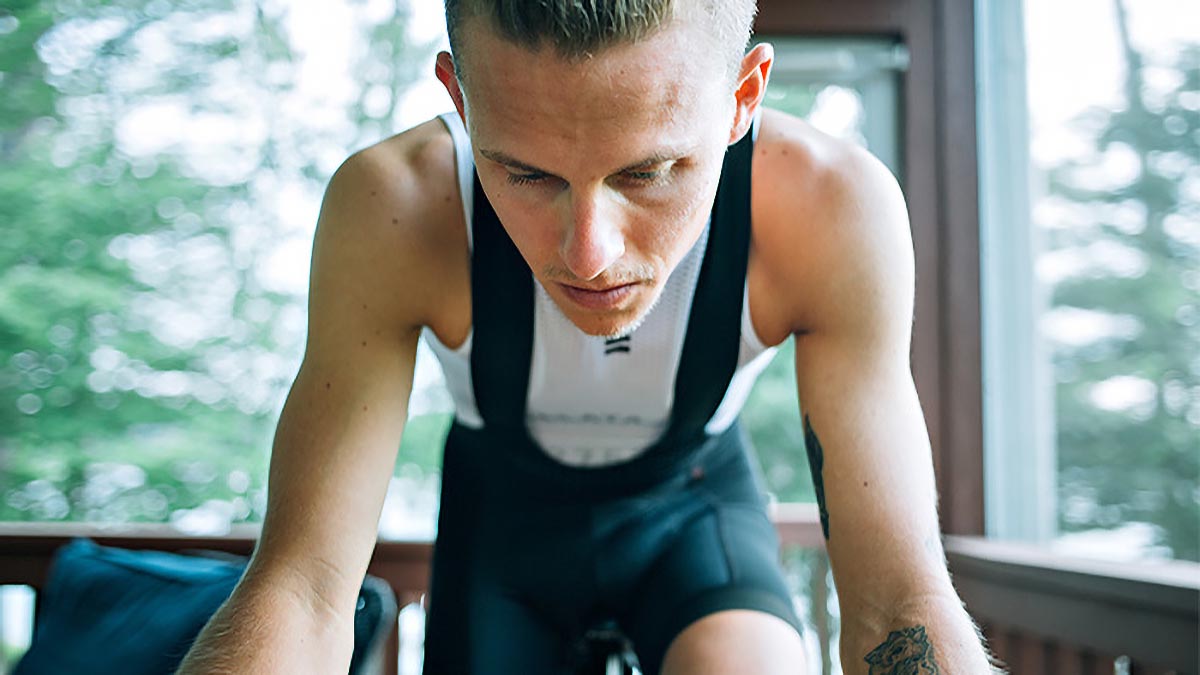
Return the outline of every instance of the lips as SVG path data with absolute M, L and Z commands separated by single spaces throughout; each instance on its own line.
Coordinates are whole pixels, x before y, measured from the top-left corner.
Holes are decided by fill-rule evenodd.
M 563 284 L 559 284 L 565 295 L 574 303 L 584 308 L 596 310 L 609 310 L 619 308 L 632 294 L 637 283 L 631 283 L 600 289 L 587 289 Z
M 603 288 L 595 288 L 597 289 L 561 284 L 565 287 L 574 290 L 583 291 L 591 293 L 601 293 L 613 291 L 624 287 L 633 285 L 633 283 L 628 283 L 626 284 L 621 284 Z

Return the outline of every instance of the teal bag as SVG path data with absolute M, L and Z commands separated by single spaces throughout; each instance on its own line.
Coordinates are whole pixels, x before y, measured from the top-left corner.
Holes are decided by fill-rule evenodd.
M 14 670 L 14 675 L 168 675 L 174 672 L 202 627 L 230 594 L 245 569 L 245 561 L 105 547 L 83 538 L 74 540 L 57 551 L 47 582 L 39 594 L 32 643 Z M 368 575 L 361 590 L 354 619 L 355 643 L 349 674 L 364 675 L 398 615 L 394 594 L 385 582 Z

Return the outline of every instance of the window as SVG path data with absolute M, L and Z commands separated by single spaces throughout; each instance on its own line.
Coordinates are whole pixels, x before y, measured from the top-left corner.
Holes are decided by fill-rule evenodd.
M 1053 542 L 1057 551 L 1115 559 L 1174 558 L 1200 561 L 1200 490 L 1196 484 L 1200 449 L 1200 151 L 1200 42 L 1191 27 L 1200 22 L 1197 11 L 1160 2 L 1115 3 L 981 3 L 979 41 L 984 334 L 986 399 L 985 421 L 988 531 L 991 535 Z

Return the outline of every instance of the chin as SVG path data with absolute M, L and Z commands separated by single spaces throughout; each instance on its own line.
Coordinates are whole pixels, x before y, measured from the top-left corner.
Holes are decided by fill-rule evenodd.
M 564 312 L 574 325 L 587 335 L 609 339 L 625 337 L 631 334 L 643 324 L 657 303 L 660 297 L 660 289 L 656 289 L 654 297 L 645 304 L 640 304 L 615 312 L 599 314 L 580 313 L 577 309 L 573 312 Z
M 644 323 L 647 313 L 636 316 L 631 320 L 623 322 L 608 322 L 602 326 L 596 327 L 591 330 L 580 326 L 581 330 L 586 333 L 595 337 L 601 337 L 607 339 L 614 339 L 628 336 Z

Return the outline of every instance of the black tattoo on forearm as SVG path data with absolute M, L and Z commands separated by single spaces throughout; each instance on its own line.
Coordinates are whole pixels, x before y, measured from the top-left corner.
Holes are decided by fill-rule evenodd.
M 941 671 L 934 658 L 934 648 L 927 638 L 925 626 L 919 625 L 890 632 L 886 640 L 867 655 L 865 659 L 869 666 L 869 675 L 939 675 Z
M 830 537 L 828 512 L 826 506 L 825 494 L 823 482 L 823 450 L 819 440 L 813 430 L 809 416 L 805 414 L 804 421 L 805 445 L 817 500 L 821 524 L 824 537 L 828 541 Z

